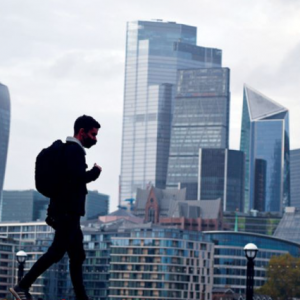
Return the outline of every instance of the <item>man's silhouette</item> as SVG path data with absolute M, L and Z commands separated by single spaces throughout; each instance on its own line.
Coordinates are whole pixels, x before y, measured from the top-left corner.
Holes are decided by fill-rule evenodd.
M 85 252 L 83 246 L 83 235 L 80 226 L 80 217 L 85 215 L 85 199 L 87 192 L 86 184 L 97 179 L 102 171 L 101 167 L 96 164 L 88 172 L 85 157 L 86 153 L 84 148 L 89 148 L 96 144 L 97 140 L 97 136 L 100 125 L 96 120 L 89 116 L 83 115 L 76 120 L 74 126 L 74 137 L 67 137 L 63 152 L 63 164 L 62 168 L 64 175 L 63 186 L 59 192 L 58 196 L 51 198 L 48 212 L 47 223 L 52 226 L 55 230 L 54 240 L 46 253 L 42 256 L 38 260 L 24 277 L 15 287 L 9 289 L 12 294 L 18 299 L 25 300 L 30 300 L 32 297 L 29 292 L 31 286 L 39 276 L 43 273 L 53 264 L 61 260 L 65 253 L 68 253 L 70 266 L 70 274 L 75 294 L 77 300 L 88 300 L 83 283 L 82 272 L 82 265 L 85 258 Z

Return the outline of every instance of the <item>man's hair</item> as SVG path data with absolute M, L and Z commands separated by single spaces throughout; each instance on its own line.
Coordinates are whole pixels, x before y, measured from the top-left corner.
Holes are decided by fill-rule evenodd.
M 93 117 L 85 115 L 84 115 L 77 118 L 74 124 L 74 135 L 78 134 L 80 129 L 83 128 L 85 132 L 87 132 L 92 129 L 95 128 L 99 129 L 101 126 Z

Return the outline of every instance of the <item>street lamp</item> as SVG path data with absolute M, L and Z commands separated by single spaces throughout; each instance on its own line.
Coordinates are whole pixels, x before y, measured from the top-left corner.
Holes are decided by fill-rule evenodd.
M 246 259 L 247 257 L 247 271 L 246 290 L 246 300 L 253 300 L 253 295 L 254 277 L 254 260 L 257 254 L 258 250 L 257 246 L 256 245 L 252 243 L 248 243 L 244 248 Z
M 20 252 L 19 250 L 16 254 L 17 259 L 18 263 L 18 283 L 20 282 L 23 276 L 24 272 L 24 267 L 27 257 L 27 253 L 22 250 Z

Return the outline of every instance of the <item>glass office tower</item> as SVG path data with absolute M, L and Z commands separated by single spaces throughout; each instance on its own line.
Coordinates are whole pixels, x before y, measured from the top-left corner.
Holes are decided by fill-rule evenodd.
M 123 122 L 122 150 L 121 163 L 120 190 L 119 203 L 128 198 L 134 198 L 137 188 L 146 188 L 152 185 L 158 188 L 165 188 L 169 150 L 172 114 L 174 97 L 174 89 L 178 69 L 220 67 L 222 58 L 221 50 L 196 46 L 197 28 L 172 22 L 158 21 L 137 21 L 127 23 L 127 30 L 125 76 Z
M 284 207 L 289 206 L 290 200 L 289 143 L 289 114 L 287 109 L 253 89 L 245 85 L 244 94 L 241 139 L 240 150 L 245 152 L 246 160 L 245 185 L 245 212 L 254 209 L 269 212 L 282 212 Z
M 300 209 L 300 149 L 290 150 L 290 173 L 291 201 L 291 206 L 298 207 L 296 208 Z
M 2 195 L 4 180 L 6 165 L 9 138 L 10 124 L 10 98 L 8 90 L 8 88 L 0 83 L 0 221 L 2 218 L 1 214 L 2 200 Z
M 177 91 L 172 128 L 167 180 L 167 187 L 177 187 L 179 183 L 181 188 L 187 188 L 187 200 L 198 200 L 198 170 L 199 148 L 216 148 L 221 149 L 228 148 L 229 132 L 229 122 L 230 92 L 229 88 L 230 80 L 230 70 L 227 68 L 204 68 L 178 71 Z
M 213 201 L 221 197 L 222 201 L 223 211 L 243 211 L 244 176 L 244 153 L 236 150 L 222 149 L 199 149 L 199 164 L 198 187 L 198 200 L 209 200 Z

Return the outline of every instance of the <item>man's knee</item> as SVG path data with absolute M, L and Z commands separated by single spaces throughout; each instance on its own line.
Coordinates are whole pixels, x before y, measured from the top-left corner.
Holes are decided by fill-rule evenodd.
M 51 247 L 50 247 L 47 253 L 51 258 L 51 260 L 55 263 L 59 262 L 63 257 L 66 252 L 64 249 L 51 249 Z

